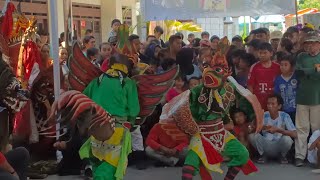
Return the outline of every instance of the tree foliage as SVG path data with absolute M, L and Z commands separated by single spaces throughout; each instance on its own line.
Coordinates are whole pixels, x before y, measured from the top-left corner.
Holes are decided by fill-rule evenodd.
M 298 6 L 299 10 L 309 8 L 318 8 L 320 11 L 320 0 L 298 0 Z

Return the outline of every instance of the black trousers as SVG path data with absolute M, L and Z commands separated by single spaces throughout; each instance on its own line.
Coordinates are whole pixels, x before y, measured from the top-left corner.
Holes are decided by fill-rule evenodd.
M 26 175 L 27 168 L 29 161 L 30 158 L 29 153 L 26 148 L 20 147 L 15 149 L 14 149 L 5 154 L 5 156 L 9 164 L 14 168 L 16 172 L 19 176 L 20 180 L 27 180 L 27 173 Z M 17 180 L 15 177 L 8 172 L 1 169 L 0 170 L 0 179 L 3 180 Z

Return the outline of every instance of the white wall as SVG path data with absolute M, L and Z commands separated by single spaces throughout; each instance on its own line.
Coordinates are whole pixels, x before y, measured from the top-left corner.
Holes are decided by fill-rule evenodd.
M 196 21 L 201 27 L 203 31 L 205 31 L 209 32 L 210 36 L 216 35 L 220 37 L 223 37 L 224 34 L 223 29 L 224 27 L 223 18 L 198 18 Z M 200 32 L 199 34 L 201 34 Z
M 80 3 L 85 4 L 100 5 L 101 3 L 101 1 L 111 1 L 109 0 L 72 0 L 72 2 Z M 62 0 L 58 0 L 60 1 Z
M 198 18 L 197 20 L 196 18 L 196 23 L 200 25 L 203 31 L 205 31 L 209 32 L 210 36 L 216 35 L 220 37 L 221 38 L 225 36 L 226 36 L 231 40 L 233 36 L 238 35 L 239 35 L 239 25 L 238 18 L 232 18 L 233 23 L 231 24 L 225 24 L 223 18 Z M 195 33 L 199 38 L 201 33 Z

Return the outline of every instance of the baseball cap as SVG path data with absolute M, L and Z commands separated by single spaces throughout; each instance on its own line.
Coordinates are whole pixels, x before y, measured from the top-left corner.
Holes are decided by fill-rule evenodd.
M 309 42 L 320 42 L 320 38 L 319 34 L 315 31 L 314 31 L 307 33 L 307 36 L 305 38 L 304 43 Z
M 271 41 L 273 39 L 281 39 L 283 35 L 284 34 L 280 31 L 273 31 L 274 32 L 271 32 L 270 37 Z

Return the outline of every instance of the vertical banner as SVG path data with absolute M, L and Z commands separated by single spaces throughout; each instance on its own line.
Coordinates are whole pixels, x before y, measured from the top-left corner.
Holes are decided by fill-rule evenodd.
M 258 16 L 265 15 L 288 14 L 295 12 L 295 0 L 141 0 L 141 9 L 145 20 L 149 21 L 168 20 L 172 20 L 176 19 L 185 20 L 197 18 L 219 17 L 236 16 Z

